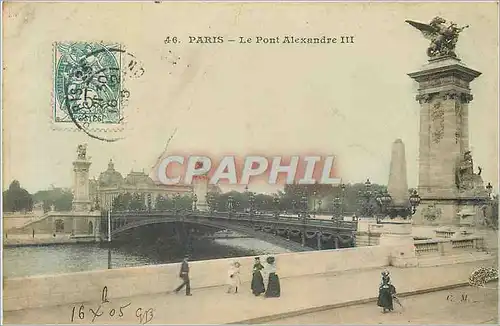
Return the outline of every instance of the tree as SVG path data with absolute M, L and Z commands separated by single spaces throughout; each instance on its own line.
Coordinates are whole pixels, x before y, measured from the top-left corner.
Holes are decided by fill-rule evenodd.
M 53 187 L 48 190 L 43 190 L 36 192 L 33 196 L 35 202 L 42 202 L 43 204 L 44 211 L 50 210 L 51 206 L 54 206 L 56 211 L 70 211 L 72 208 L 73 194 L 71 189 L 65 188 L 59 188 Z
M 146 210 L 146 207 L 145 198 L 144 194 L 134 193 L 132 196 L 129 206 L 129 209 L 133 211 L 142 211 Z
M 3 208 L 4 212 L 13 212 L 28 211 L 32 211 L 33 207 L 33 199 L 29 192 L 20 186 L 19 181 L 15 180 L 10 183 L 9 189 L 3 192 Z

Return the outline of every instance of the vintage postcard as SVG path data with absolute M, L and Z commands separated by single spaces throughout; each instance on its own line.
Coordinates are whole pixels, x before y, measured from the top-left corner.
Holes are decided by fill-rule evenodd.
M 457 324 L 498 323 L 498 76 L 498 2 L 469 3 L 239 2 L 15 2 L 3 3 L 2 167 L 3 323 L 10 324 Z

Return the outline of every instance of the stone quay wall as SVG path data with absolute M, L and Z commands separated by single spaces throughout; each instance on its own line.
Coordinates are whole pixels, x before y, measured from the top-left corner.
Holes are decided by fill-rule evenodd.
M 99 300 L 104 286 L 114 289 L 109 295 L 109 299 L 151 294 L 165 293 L 171 291 L 180 284 L 179 273 L 180 263 L 93 271 L 54 275 L 49 275 L 4 279 L 4 311 L 9 311 L 52 306 L 71 303 L 78 303 Z M 277 272 L 280 278 L 286 278 L 319 274 L 384 267 L 388 265 L 391 247 L 372 246 L 368 247 L 296 253 L 289 253 L 276 255 Z M 201 288 L 225 285 L 227 281 L 227 273 L 231 263 L 238 260 L 241 265 L 241 282 L 250 282 L 252 273 L 254 257 L 235 258 L 190 262 L 191 288 Z M 261 256 L 261 261 L 265 261 L 266 256 Z

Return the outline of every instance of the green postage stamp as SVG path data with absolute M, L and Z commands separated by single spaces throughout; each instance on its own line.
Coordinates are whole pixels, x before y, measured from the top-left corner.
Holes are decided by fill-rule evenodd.
M 124 51 L 120 44 L 108 44 L 93 42 L 55 42 L 54 47 L 54 70 L 53 99 L 53 121 L 57 126 L 62 124 L 80 129 L 106 128 L 120 125 L 123 121 L 123 110 L 124 102 L 128 97 L 128 91 L 123 89 L 122 72 L 122 58 Z

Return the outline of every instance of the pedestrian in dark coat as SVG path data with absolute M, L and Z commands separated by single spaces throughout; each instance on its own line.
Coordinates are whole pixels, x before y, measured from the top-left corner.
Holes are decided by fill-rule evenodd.
M 189 274 L 189 270 L 188 257 L 185 257 L 181 265 L 180 273 L 179 276 L 183 281 L 183 282 L 180 286 L 175 289 L 175 293 L 178 293 L 185 285 L 186 289 L 186 295 L 188 296 L 192 296 L 191 292 Z
M 266 270 L 267 268 L 268 280 L 267 288 L 265 293 L 265 297 L 269 298 L 270 297 L 280 297 L 281 291 L 280 282 L 279 277 L 276 271 L 275 257 L 269 257 L 266 259 L 267 265 Z
M 253 272 L 251 286 L 252 292 L 255 296 L 259 296 L 261 294 L 265 292 L 264 282 L 262 274 L 262 269 L 263 271 L 264 267 L 261 263 L 259 257 L 255 257 L 255 262 L 253 266 Z
M 383 308 L 383 314 L 389 311 L 393 311 L 393 296 L 396 292 L 395 287 L 391 283 L 389 275 L 389 272 L 385 271 L 382 274 L 382 281 L 379 287 L 379 293 L 377 303 L 378 306 Z

